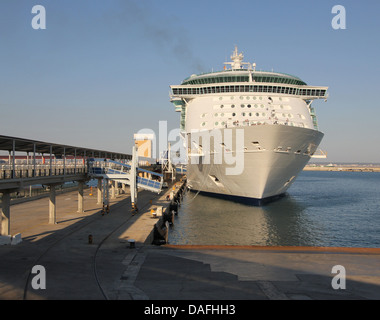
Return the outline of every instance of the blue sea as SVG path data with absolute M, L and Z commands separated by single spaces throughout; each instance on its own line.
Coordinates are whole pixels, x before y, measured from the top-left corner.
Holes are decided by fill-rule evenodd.
M 340 172 L 318 171 L 303 171 L 289 189 L 285 197 L 261 207 L 257 207 L 205 196 L 191 192 L 186 193 L 175 221 L 169 232 L 169 244 L 222 245 L 294 246 L 380 247 L 380 173 L 368 172 Z

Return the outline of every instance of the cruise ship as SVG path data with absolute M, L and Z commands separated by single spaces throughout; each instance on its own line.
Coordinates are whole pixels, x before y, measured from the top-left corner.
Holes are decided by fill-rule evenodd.
M 257 71 L 255 63 L 243 62 L 244 55 L 235 47 L 230 62 L 226 62 L 222 71 L 199 74 L 194 74 L 182 81 L 181 85 L 171 85 L 170 100 L 180 114 L 180 126 L 187 150 L 187 180 L 189 189 L 209 195 L 260 205 L 284 195 L 288 189 L 316 151 L 324 134 L 318 130 L 317 118 L 312 103 L 315 99 L 328 99 L 327 86 L 310 86 L 296 76 L 277 72 Z

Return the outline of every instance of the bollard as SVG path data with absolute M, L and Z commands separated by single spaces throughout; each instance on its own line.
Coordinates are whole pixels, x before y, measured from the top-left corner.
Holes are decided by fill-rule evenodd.
M 130 246 L 128 247 L 131 249 L 135 248 L 135 240 L 133 239 L 129 239 L 128 241 Z
M 88 237 L 88 243 L 91 244 L 93 243 L 93 237 L 91 233 Z

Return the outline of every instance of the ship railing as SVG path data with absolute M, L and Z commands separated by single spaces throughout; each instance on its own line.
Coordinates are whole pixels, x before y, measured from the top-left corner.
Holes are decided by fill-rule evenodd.
M 258 125 L 282 125 L 307 128 L 307 126 L 305 126 L 304 122 L 299 121 L 281 120 L 246 120 L 242 121 L 228 121 L 225 125 L 226 128 L 235 127 L 255 126 Z

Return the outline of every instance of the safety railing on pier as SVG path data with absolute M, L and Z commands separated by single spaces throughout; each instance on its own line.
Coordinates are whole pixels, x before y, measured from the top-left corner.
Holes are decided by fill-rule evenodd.
M 47 165 L 17 165 L 13 167 L 12 165 L 0 165 L 0 180 L 11 179 L 31 178 L 38 177 L 43 177 L 63 175 L 87 174 L 87 166 L 79 166 L 71 165 L 65 166 L 61 165 L 53 166 Z

